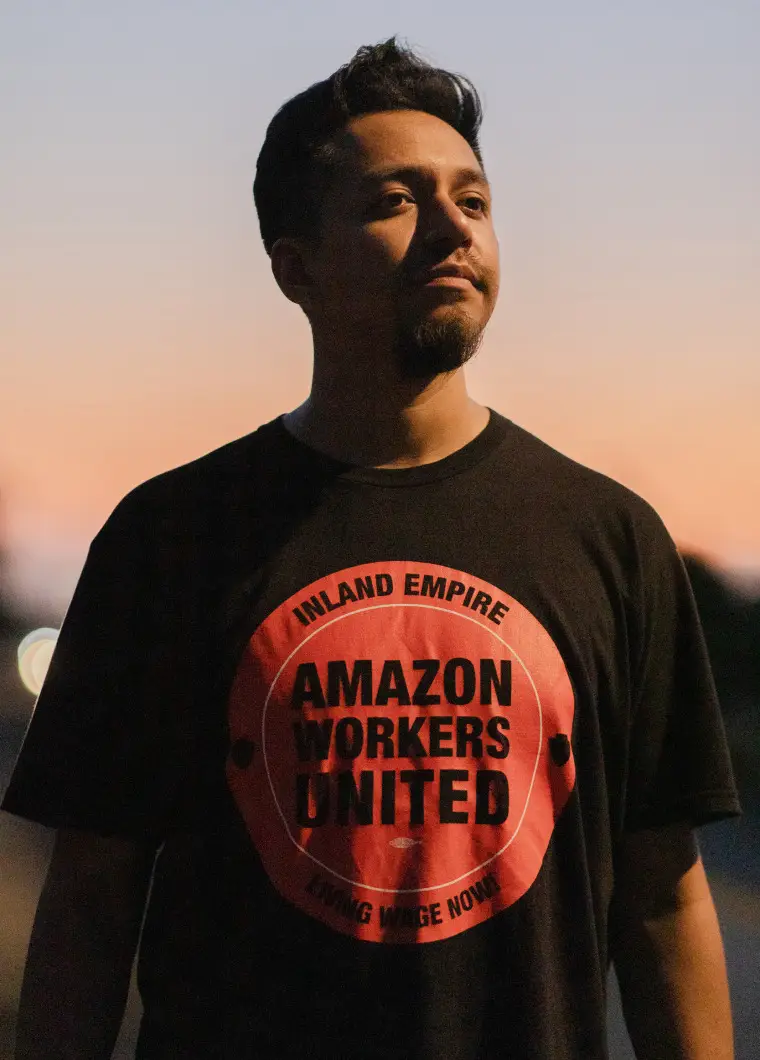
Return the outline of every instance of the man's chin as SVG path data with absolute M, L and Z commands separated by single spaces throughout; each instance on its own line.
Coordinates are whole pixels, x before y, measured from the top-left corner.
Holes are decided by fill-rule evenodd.
M 412 327 L 399 329 L 396 345 L 398 369 L 401 377 L 408 380 L 424 379 L 455 371 L 463 366 L 475 355 L 480 345 L 484 329 L 459 317 L 438 319 L 431 317 Z

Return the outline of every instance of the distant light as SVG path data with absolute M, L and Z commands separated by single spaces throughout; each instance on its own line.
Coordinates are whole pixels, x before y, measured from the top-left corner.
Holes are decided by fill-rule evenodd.
M 56 628 L 43 627 L 33 631 L 23 638 L 18 648 L 18 666 L 21 679 L 26 688 L 34 695 L 38 695 L 42 687 L 53 653 L 59 632 Z

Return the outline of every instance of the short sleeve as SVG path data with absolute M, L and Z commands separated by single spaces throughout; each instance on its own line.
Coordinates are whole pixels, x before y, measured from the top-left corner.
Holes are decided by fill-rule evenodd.
M 656 516 L 642 542 L 640 562 L 641 582 L 637 596 L 636 636 L 632 638 L 633 689 L 626 806 L 626 830 L 655 827 L 685 819 L 694 826 L 740 813 L 721 713 L 698 612 L 686 569 L 670 536 Z
M 150 506 L 141 501 L 140 487 L 121 502 L 92 543 L 60 632 L 51 662 L 1 808 L 52 827 L 71 827 L 158 841 L 168 826 L 176 793 L 180 748 L 169 749 L 173 719 L 181 705 L 177 702 L 188 682 L 176 607 L 172 600 L 166 543 L 162 544 Z

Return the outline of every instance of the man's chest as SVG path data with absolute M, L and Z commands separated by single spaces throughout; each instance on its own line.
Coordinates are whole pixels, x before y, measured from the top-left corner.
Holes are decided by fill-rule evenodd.
M 575 562 L 558 544 L 530 542 L 527 533 L 487 544 L 449 525 L 449 534 L 415 530 L 396 518 L 352 536 L 339 521 L 299 526 L 260 563 L 240 566 L 224 592 L 227 636 L 218 643 L 219 691 L 227 732 L 226 784 L 271 882 L 287 901 L 344 934 L 371 941 L 430 941 L 452 937 L 514 903 L 535 880 L 558 818 L 576 784 L 575 740 L 586 729 L 598 746 L 597 696 L 616 669 L 615 608 L 579 549 Z

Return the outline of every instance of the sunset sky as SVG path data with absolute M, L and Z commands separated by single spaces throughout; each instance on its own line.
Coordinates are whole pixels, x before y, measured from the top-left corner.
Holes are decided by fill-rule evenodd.
M 5 1 L 0 18 L 0 261 L 0 521 L 16 595 L 60 614 L 68 602 L 90 541 L 121 496 L 139 481 L 237 437 L 304 400 L 310 377 L 310 337 L 302 315 L 277 292 L 259 237 L 250 187 L 266 124 L 283 101 L 349 59 L 358 46 L 398 33 L 434 62 L 471 76 L 485 99 L 483 149 L 494 193 L 503 272 L 501 301 L 469 377 L 472 394 L 572 456 L 623 481 L 655 505 L 678 542 L 734 570 L 760 572 L 760 8 L 756 0 L 642 0 L 625 4 L 560 0 L 367 4 L 359 0 L 265 4 L 251 0 Z

